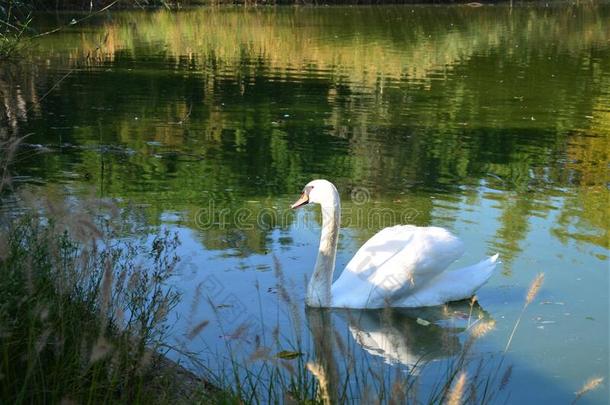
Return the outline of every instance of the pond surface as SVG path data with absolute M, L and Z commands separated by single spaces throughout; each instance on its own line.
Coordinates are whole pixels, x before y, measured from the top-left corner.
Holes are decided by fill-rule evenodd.
M 356 360 L 350 376 L 367 375 L 373 392 L 389 381 L 371 376 L 381 370 L 418 376 L 420 401 L 425 402 L 446 365 L 469 337 L 464 330 L 475 317 L 467 304 L 419 311 L 398 311 L 389 317 L 377 312 L 304 312 L 305 283 L 314 266 L 320 229 L 319 212 L 312 206 L 293 213 L 288 208 L 308 181 L 324 177 L 337 184 L 344 206 L 336 276 L 362 243 L 383 227 L 403 223 L 446 227 L 463 239 L 468 251 L 458 264 L 468 264 L 499 251 L 503 263 L 478 294 L 479 312 L 496 321 L 496 328 L 474 344 L 469 377 L 475 375 L 479 357 L 497 363 L 519 314 L 531 282 L 540 271 L 546 276 L 542 289 L 526 311 L 503 363 L 513 369 L 497 400 L 519 403 L 569 403 L 588 377 L 609 377 L 609 291 L 610 5 L 581 5 L 467 8 L 460 6 L 231 8 L 166 11 L 125 11 L 106 13 L 38 40 L 27 55 L 28 63 L 0 65 L 2 133 L 29 134 L 15 167 L 14 185 L 53 185 L 72 197 L 93 193 L 143 207 L 147 225 L 171 228 L 180 234 L 182 263 L 175 281 L 185 298 L 175 311 L 174 342 L 199 353 L 209 368 L 227 371 L 230 357 L 247 360 L 259 345 L 272 346 L 271 353 L 292 349 L 287 342 L 301 339 L 307 357 L 334 355 L 342 374 L 347 350 Z M 38 19 L 41 31 L 80 17 L 67 13 Z M 608 384 L 583 398 L 583 402 L 606 403 Z M 187 337 L 191 326 L 207 319 L 212 322 L 196 336 Z M 424 360 L 429 365 L 420 370 L 413 365 Z

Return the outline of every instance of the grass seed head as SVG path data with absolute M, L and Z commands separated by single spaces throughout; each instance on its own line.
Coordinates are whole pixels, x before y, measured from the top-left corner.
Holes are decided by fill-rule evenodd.
M 592 377 L 582 386 L 580 390 L 576 393 L 577 397 L 580 397 L 591 391 L 595 390 L 600 387 L 604 380 L 604 378 L 602 377 Z
M 528 305 L 534 300 L 540 289 L 543 283 L 544 279 L 544 273 L 539 273 L 534 280 L 531 285 L 528 291 L 526 298 L 526 305 Z
M 482 337 L 494 329 L 496 324 L 494 320 L 481 320 L 472 326 L 471 331 L 471 336 L 476 339 Z
M 328 380 L 325 372 L 323 367 L 319 364 L 314 362 L 307 362 L 307 368 L 314 376 L 318 380 L 320 391 L 320 397 L 322 401 L 325 405 L 330 405 L 331 403 L 328 388 Z
M 102 336 L 98 338 L 98 339 L 91 351 L 90 359 L 90 363 L 94 363 L 104 358 L 109 354 L 111 350 L 111 346 L 109 342 Z
M 449 393 L 447 403 L 449 405 L 458 405 L 462 403 L 462 399 L 466 382 L 466 374 L 463 370 L 458 376 L 454 384 Z
M 200 334 L 203 329 L 209 324 L 209 320 L 205 320 L 201 322 L 200 322 L 194 326 L 188 334 L 187 336 L 190 341 Z

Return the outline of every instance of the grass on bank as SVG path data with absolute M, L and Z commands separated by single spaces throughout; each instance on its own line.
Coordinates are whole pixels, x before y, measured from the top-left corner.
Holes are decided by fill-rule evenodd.
M 0 238 L 0 314 L 1 335 L 0 403 L 56 403 L 66 399 L 82 404 L 120 401 L 141 402 L 171 395 L 171 386 L 160 383 L 167 377 L 154 373 L 158 360 L 155 354 L 163 349 L 162 343 L 167 331 L 166 316 L 179 299 L 178 294 L 166 284 L 177 261 L 175 250 L 179 240 L 167 232 L 147 241 L 117 241 L 109 238 L 111 231 L 82 212 L 78 212 L 63 203 L 47 201 L 42 205 L 18 217 L 3 220 Z M 150 384 L 150 380 L 158 380 L 159 384 Z

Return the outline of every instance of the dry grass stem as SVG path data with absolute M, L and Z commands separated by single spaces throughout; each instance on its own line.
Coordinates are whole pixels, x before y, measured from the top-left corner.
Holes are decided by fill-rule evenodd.
M 518 327 L 519 326 L 523 315 L 526 309 L 530 303 L 534 300 L 540 289 L 543 283 L 544 279 L 544 273 L 539 273 L 531 284 L 527 294 L 525 302 L 521 312 L 513 328 L 506 345 L 504 352 L 507 352 Z
M 112 266 L 111 261 L 107 260 L 104 264 L 105 269 L 102 282 L 101 291 L 101 295 L 100 310 L 103 315 L 109 306 L 112 290 L 113 276 Z
M 470 300 L 469 305 L 470 309 L 469 307 L 468 324 L 469 327 L 471 323 L 473 309 L 478 299 L 476 295 L 473 295 Z
M 507 385 L 510 380 L 512 373 L 513 366 L 511 365 L 509 366 L 508 366 L 502 377 L 500 384 L 499 390 L 502 391 Z

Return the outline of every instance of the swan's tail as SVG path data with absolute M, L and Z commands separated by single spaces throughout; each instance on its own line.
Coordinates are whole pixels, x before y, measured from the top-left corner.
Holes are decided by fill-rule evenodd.
M 464 281 L 460 284 L 464 284 L 464 296 L 456 299 L 461 299 L 468 298 L 473 295 L 476 291 L 488 281 L 492 274 L 498 262 L 499 257 L 499 253 L 496 254 L 474 265 L 448 272 Z
M 461 300 L 469 298 L 482 286 L 489 280 L 498 262 L 499 254 L 496 254 L 471 266 L 443 272 L 433 279 L 424 287 L 415 293 L 409 296 L 397 306 L 412 307 L 441 305 L 447 302 Z

